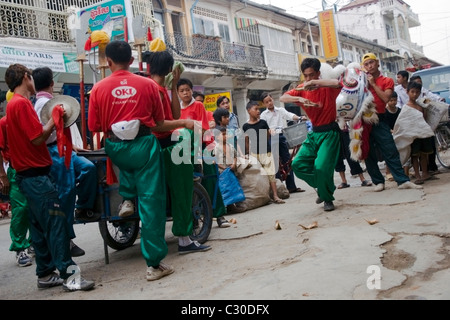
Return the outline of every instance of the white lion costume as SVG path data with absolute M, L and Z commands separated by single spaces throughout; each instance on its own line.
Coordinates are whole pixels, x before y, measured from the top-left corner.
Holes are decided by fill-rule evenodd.
M 366 73 L 360 69 L 359 63 L 350 63 L 345 69 L 341 82 L 342 88 L 341 92 L 336 100 L 337 116 L 338 122 L 342 130 L 346 122 L 349 122 L 350 146 L 350 150 L 351 158 L 356 161 L 363 160 L 367 157 L 369 148 L 369 136 L 372 125 L 378 123 L 379 119 L 376 113 L 376 107 L 372 93 L 368 89 L 368 83 Z

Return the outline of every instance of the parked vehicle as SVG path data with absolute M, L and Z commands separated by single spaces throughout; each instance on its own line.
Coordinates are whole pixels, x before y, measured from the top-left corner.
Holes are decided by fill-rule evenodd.
M 450 65 L 446 66 L 443 66 L 420 70 L 413 73 L 412 76 L 417 75 L 421 76 L 423 86 L 434 93 L 439 95 L 444 98 L 447 104 L 450 104 Z

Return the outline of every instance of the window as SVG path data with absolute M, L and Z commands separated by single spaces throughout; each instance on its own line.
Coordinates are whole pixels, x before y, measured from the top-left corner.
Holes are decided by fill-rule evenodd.
M 386 29 L 387 37 L 388 41 L 389 39 L 393 39 L 394 38 L 394 34 L 392 26 L 388 24 L 386 24 Z
M 195 32 L 199 34 L 210 35 L 208 36 L 213 36 L 215 35 L 214 30 L 214 25 L 212 21 L 206 20 L 197 17 L 194 19 L 196 28 Z
M 218 25 L 219 29 L 219 34 L 223 41 L 227 42 L 231 42 L 230 41 L 229 29 L 227 25 L 219 23 Z

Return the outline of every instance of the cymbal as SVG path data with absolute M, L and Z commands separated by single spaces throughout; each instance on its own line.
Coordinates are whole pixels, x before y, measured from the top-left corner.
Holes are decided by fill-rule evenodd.
M 77 119 L 80 114 L 80 104 L 76 99 L 71 96 L 65 95 L 59 95 L 54 97 L 45 103 L 41 111 L 40 116 L 42 123 L 46 124 L 49 120 L 52 115 L 53 108 L 58 105 L 62 105 L 65 111 L 65 114 L 63 118 L 64 122 L 64 127 L 68 127 L 72 125 Z

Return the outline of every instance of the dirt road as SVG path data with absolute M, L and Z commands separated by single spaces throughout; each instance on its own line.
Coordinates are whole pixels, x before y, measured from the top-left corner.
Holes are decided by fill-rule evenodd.
M 371 187 L 361 187 L 357 178 L 349 178 L 350 188 L 336 190 L 336 211 L 324 212 L 322 206 L 315 204 L 316 192 L 298 179 L 298 185 L 308 191 L 294 194 L 283 204 L 272 204 L 249 211 L 228 216 L 236 219 L 237 223 L 226 229 L 218 229 L 215 222 L 208 243 L 213 249 L 203 253 L 177 255 L 177 240 L 170 231 L 171 223 L 167 222 L 167 238 L 169 253 L 164 262 L 175 266 L 175 273 L 158 281 L 148 282 L 144 279 L 146 267 L 140 252 L 139 239 L 133 247 L 120 251 L 109 250 L 110 263 L 105 265 L 102 239 L 96 223 L 76 226 L 76 243 L 86 251 L 86 255 L 75 259 L 79 265 L 83 276 L 96 282 L 95 290 L 87 292 L 65 293 L 60 287 L 43 290 L 37 290 L 34 266 L 21 269 L 15 265 L 14 254 L 8 251 L 9 243 L 8 224 L 0 224 L 1 254 L 0 299 L 13 299 L 64 300 L 68 299 L 105 300 L 113 299 L 130 300 L 331 300 L 435 299 L 442 300 L 450 299 L 450 224 L 450 173 L 446 171 L 436 176 L 439 180 L 427 181 L 423 190 L 398 190 L 394 182 L 387 182 L 385 191 L 379 193 L 373 192 Z M 317 223 L 317 227 L 304 230 L 313 223 Z M 274 228 L 277 220 L 282 229 Z M 336 177 L 336 186 L 341 181 Z

